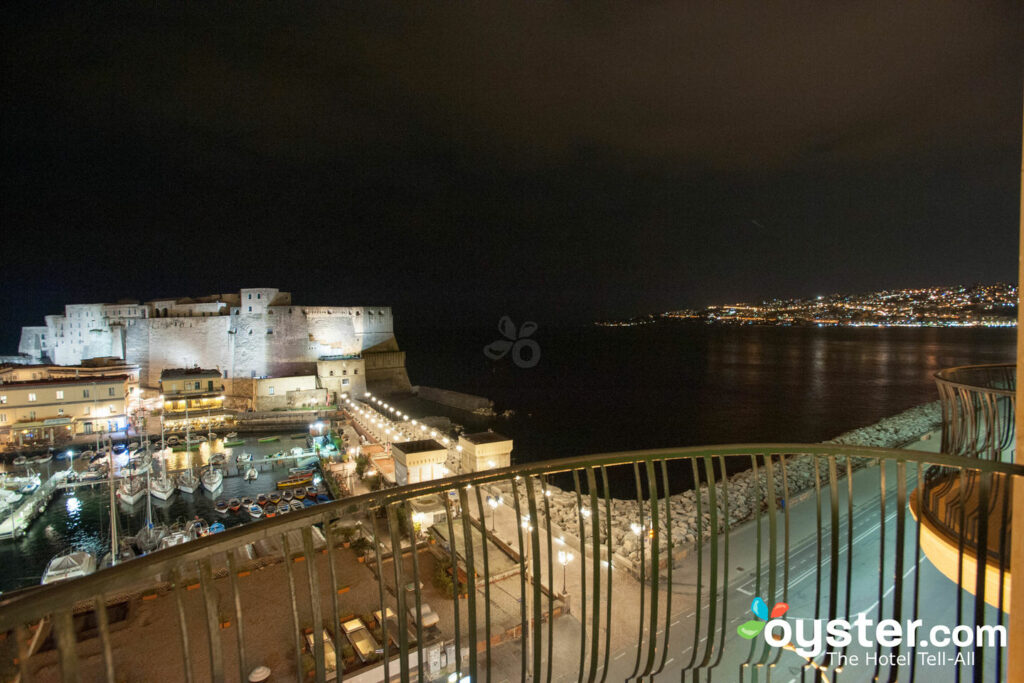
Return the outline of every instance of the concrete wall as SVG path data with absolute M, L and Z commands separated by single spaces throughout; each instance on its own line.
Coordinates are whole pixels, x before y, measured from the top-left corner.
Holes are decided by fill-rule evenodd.
M 481 409 L 493 409 L 493 402 L 486 398 L 454 391 L 424 386 L 419 386 L 414 389 L 419 397 L 436 403 L 470 412 Z

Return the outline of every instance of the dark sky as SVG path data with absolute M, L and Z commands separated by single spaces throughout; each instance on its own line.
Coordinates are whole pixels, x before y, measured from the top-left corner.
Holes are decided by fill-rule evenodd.
M 401 324 L 494 322 L 504 313 L 546 321 L 615 316 L 741 299 L 972 281 L 1015 280 L 1024 54 L 1021 2 L 896 3 L 883 1 L 851 3 L 678 3 L 416 3 L 278 4 L 259 10 L 251 3 L 121 3 L 116 7 L 23 3 L 6 5 L 2 31 L 2 338 L 9 353 L 20 328 L 67 303 L 232 291 L 245 286 L 277 286 L 306 303 L 391 304 Z

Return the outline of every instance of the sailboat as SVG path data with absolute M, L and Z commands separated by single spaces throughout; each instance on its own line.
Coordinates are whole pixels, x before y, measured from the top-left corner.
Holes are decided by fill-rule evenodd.
M 169 532 L 168 528 L 164 525 L 154 525 L 152 518 L 152 494 L 153 488 L 151 479 L 149 473 L 147 473 L 147 515 L 146 526 L 137 533 L 135 537 L 135 545 L 138 550 L 143 553 L 147 553 L 157 549 L 163 538 L 167 536 Z
M 129 545 L 122 543 L 118 535 L 118 529 L 117 510 L 115 500 L 115 489 L 112 465 L 108 470 L 108 480 L 111 535 L 111 549 L 104 557 L 101 564 L 101 568 L 107 568 L 134 558 L 135 554 Z
M 201 485 L 199 478 L 194 472 L 192 466 L 191 443 L 191 438 L 190 425 L 188 421 L 188 402 L 186 398 L 186 409 L 185 413 L 186 419 L 186 446 L 185 453 L 188 463 L 188 469 L 178 475 L 178 487 L 182 492 L 191 494 L 195 492 Z
M 201 479 L 203 487 L 213 493 L 223 485 L 223 476 L 220 470 L 210 465 L 203 473 Z

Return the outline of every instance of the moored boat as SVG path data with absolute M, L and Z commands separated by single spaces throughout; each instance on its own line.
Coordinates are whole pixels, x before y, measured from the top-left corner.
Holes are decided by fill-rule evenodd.
M 153 497 L 163 500 L 167 500 L 173 495 L 176 489 L 175 485 L 175 481 L 173 477 L 169 478 L 164 475 L 159 478 L 150 480 L 150 491 Z
M 12 464 L 16 466 L 22 466 L 27 464 L 28 460 L 26 456 L 21 455 L 14 458 Z
M 267 495 L 263 493 L 259 493 L 256 499 L 256 504 L 263 506 L 267 505 L 269 502 Z
M 45 585 L 94 573 L 97 568 L 97 562 L 95 556 L 85 551 L 72 551 L 58 555 L 51 559 L 41 579 L 41 584 Z
M 258 439 L 258 443 L 269 443 L 279 441 L 280 437 L 278 436 L 271 436 L 267 437 L 263 437 Z
M 239 498 L 231 498 L 228 502 L 228 506 L 231 511 L 236 512 L 241 508 L 241 502 Z
M 252 497 L 246 496 L 241 498 L 241 506 L 246 509 L 255 503 L 255 501 Z
M 177 480 L 178 488 L 185 493 L 193 493 L 202 485 L 199 478 L 192 470 L 186 470 L 178 475 Z
M 255 519 L 259 518 L 263 516 L 263 508 L 255 504 L 253 504 L 248 506 L 247 510 L 250 516 Z
M 203 487 L 212 492 L 218 490 L 223 485 L 223 475 L 220 470 L 212 467 L 211 467 L 202 473 L 201 480 Z
M 292 511 L 298 511 L 303 510 L 305 506 L 303 501 L 294 500 L 288 505 Z
M 286 502 L 290 502 L 295 498 L 291 489 L 285 489 L 282 495 L 282 500 Z
M 230 507 L 228 502 L 222 499 L 216 501 L 214 507 L 215 511 L 221 514 L 226 514 Z
M 268 494 L 268 498 L 270 503 L 277 504 L 281 501 L 281 494 L 277 491 L 273 491 Z
M 147 488 L 144 480 L 140 478 L 128 478 L 122 480 L 117 490 L 117 497 L 124 503 L 131 505 L 141 500 L 147 492 Z
M 265 517 L 270 518 L 276 516 L 277 512 L 277 508 L 275 505 L 268 503 L 263 509 Z
M 311 475 L 293 475 L 277 482 L 275 487 L 282 489 L 291 487 L 296 489 L 294 495 L 298 498 L 300 492 L 299 487 L 302 487 L 302 495 L 305 496 L 304 487 L 313 481 Z
M 238 437 L 238 433 L 236 432 L 230 432 L 226 435 L 225 439 L 234 439 Z
M 244 479 L 248 481 L 252 481 L 258 478 L 258 470 L 253 467 L 249 467 L 246 471 L 244 475 Z
M 208 534 L 214 534 L 219 533 L 224 531 L 226 527 L 223 523 L 219 522 L 215 522 L 209 526 Z
M 306 498 L 305 492 L 304 488 L 299 487 L 294 490 L 294 497 L 298 500 L 302 500 Z
M 252 453 L 244 452 L 239 454 L 236 458 L 236 462 L 251 462 L 253 458 Z

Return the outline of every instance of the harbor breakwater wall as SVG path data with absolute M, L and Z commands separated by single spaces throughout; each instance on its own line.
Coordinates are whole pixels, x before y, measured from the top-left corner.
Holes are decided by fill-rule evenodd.
M 413 388 L 413 393 L 426 400 L 450 407 L 470 412 L 480 411 L 482 413 L 493 414 L 494 402 L 483 397 L 467 394 L 455 391 L 425 386 L 417 386 Z
M 846 432 L 823 443 L 892 448 L 899 448 L 933 431 L 941 425 L 941 409 L 938 401 L 915 407 L 871 425 Z M 708 540 L 711 535 L 710 495 L 707 484 L 701 484 L 699 491 L 689 490 L 669 497 L 670 514 L 665 515 L 663 506 L 660 517 L 663 558 L 668 556 L 666 526 L 671 523 L 672 555 L 676 561 L 694 549 L 696 543 Z M 724 528 L 726 491 L 728 486 L 728 521 L 732 528 L 754 518 L 757 513 L 765 509 L 769 485 L 766 469 L 760 466 L 757 471 L 747 470 L 729 476 L 726 484 L 717 482 L 715 493 L 720 528 Z M 639 540 L 631 525 L 641 521 L 636 500 L 612 499 L 611 529 L 604 508 L 593 511 L 591 518 L 599 520 L 603 556 L 607 555 L 607 541 L 611 541 L 612 554 L 620 565 L 637 566 L 640 560 Z M 816 478 L 813 457 L 796 455 L 786 459 L 785 481 L 778 463 L 773 469 L 773 486 L 777 500 L 787 498 L 791 501 L 814 489 Z M 575 491 L 564 491 L 548 484 L 550 516 L 553 533 L 562 535 L 568 544 L 583 552 L 578 539 L 579 515 Z M 875 463 L 871 458 L 850 457 L 848 466 L 852 472 Z M 511 484 L 503 483 L 498 486 L 507 505 L 513 505 Z M 840 480 L 846 476 L 847 457 L 836 458 Z M 820 467 L 818 476 L 824 486 L 828 481 L 828 471 Z M 526 509 L 526 492 L 520 489 L 520 504 Z M 643 519 L 650 519 L 649 503 L 644 504 Z M 583 496 L 583 505 L 588 506 L 589 496 Z M 536 482 L 538 497 L 543 495 Z M 588 523 L 587 538 L 592 534 Z M 700 499 L 700 512 L 698 516 L 698 495 Z

